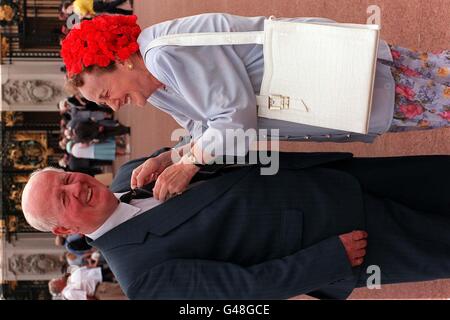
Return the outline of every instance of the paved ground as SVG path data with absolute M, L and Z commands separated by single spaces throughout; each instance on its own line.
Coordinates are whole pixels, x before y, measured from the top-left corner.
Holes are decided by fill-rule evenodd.
M 365 23 L 367 18 L 366 11 L 369 5 L 377 5 L 381 8 L 382 20 L 382 38 L 391 43 L 420 50 L 429 50 L 448 49 L 450 45 L 450 0 L 333 0 L 245 0 L 137 0 L 134 6 L 142 28 L 166 20 L 207 12 L 226 12 L 241 15 L 253 16 L 260 15 L 271 15 L 287 17 L 314 16 L 327 17 L 342 22 Z M 323 143 L 282 143 L 281 148 L 287 151 L 349 151 L 360 156 L 386 156 L 432 154 L 450 154 L 450 128 L 416 133 L 386 134 L 371 145 L 360 143 L 343 144 Z M 171 118 L 149 106 L 144 108 L 134 108 L 130 107 L 120 111 L 118 115 L 119 119 L 133 128 L 131 140 L 132 150 L 131 158 L 142 156 L 162 146 L 170 145 L 170 133 L 178 126 Z M 371 290 L 363 289 L 355 290 L 351 297 L 357 299 L 373 299 L 400 298 L 411 299 L 450 298 L 450 280 L 403 285 L 383 286 L 383 290 Z M 116 162 L 116 167 L 129 158 L 123 157 Z

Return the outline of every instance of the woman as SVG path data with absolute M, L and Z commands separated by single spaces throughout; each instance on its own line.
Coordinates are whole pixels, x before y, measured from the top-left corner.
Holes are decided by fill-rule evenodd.
M 171 151 L 147 161 L 132 174 L 132 187 L 141 186 L 159 177 L 155 185 L 154 194 L 157 199 L 164 199 L 171 194 L 182 192 L 198 169 L 195 164 L 209 162 L 213 157 L 203 147 L 217 131 L 225 135 L 225 129 L 279 129 L 279 138 L 289 140 L 348 142 L 355 141 L 371 142 L 383 132 L 448 126 L 450 97 L 449 87 L 450 79 L 449 51 L 427 54 L 387 45 L 385 41 L 380 41 L 377 67 L 369 134 L 362 135 L 264 118 L 257 118 L 255 94 L 259 91 L 263 73 L 263 56 L 262 47 L 258 45 L 185 47 L 165 46 L 146 50 L 147 46 L 153 39 L 167 34 L 204 32 L 257 31 L 263 29 L 264 17 L 242 17 L 225 14 L 204 14 L 161 23 L 150 27 L 141 32 L 134 17 L 99 17 L 89 22 L 83 22 L 79 29 L 73 29 L 63 44 L 62 54 L 72 82 L 87 99 L 106 104 L 115 110 L 130 102 L 143 107 L 147 101 L 173 116 L 176 121 L 190 132 L 194 141 L 187 152 L 180 151 L 181 160 L 172 162 Z M 286 20 L 325 23 L 334 21 L 320 18 L 298 18 Z

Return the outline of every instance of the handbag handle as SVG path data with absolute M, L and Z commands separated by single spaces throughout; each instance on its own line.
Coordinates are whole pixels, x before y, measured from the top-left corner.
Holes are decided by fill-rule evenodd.
M 264 44 L 264 31 L 252 31 L 248 32 L 217 32 L 195 33 L 172 34 L 159 37 L 150 42 L 145 49 L 145 52 L 153 48 L 166 45 L 187 46 L 200 46 L 223 45 L 257 44 Z

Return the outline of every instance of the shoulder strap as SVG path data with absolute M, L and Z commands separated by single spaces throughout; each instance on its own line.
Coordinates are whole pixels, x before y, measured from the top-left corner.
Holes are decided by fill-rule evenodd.
M 199 46 L 222 45 L 256 44 L 264 44 L 264 31 L 252 31 L 250 32 L 219 32 L 197 33 L 172 34 L 159 37 L 155 39 L 147 45 L 145 52 L 155 47 L 168 45 L 183 46 Z

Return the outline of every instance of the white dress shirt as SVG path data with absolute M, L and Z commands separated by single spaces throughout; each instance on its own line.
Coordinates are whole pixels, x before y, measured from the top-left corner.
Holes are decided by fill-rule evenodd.
M 104 234 L 121 224 L 137 216 L 142 213 L 147 211 L 157 206 L 163 202 L 152 197 L 149 198 L 141 199 L 135 199 L 131 200 L 130 204 L 120 202 L 119 205 L 113 213 L 98 229 L 91 233 L 85 235 L 93 240 L 98 239 Z M 118 200 L 121 196 L 127 192 L 122 193 L 114 193 L 114 194 Z
M 97 285 L 103 281 L 102 276 L 101 268 L 99 267 L 95 268 L 81 267 L 75 269 L 72 273 L 67 280 L 66 286 L 62 292 L 63 297 L 68 300 L 88 300 L 89 295 L 91 297 L 95 296 L 95 292 Z

